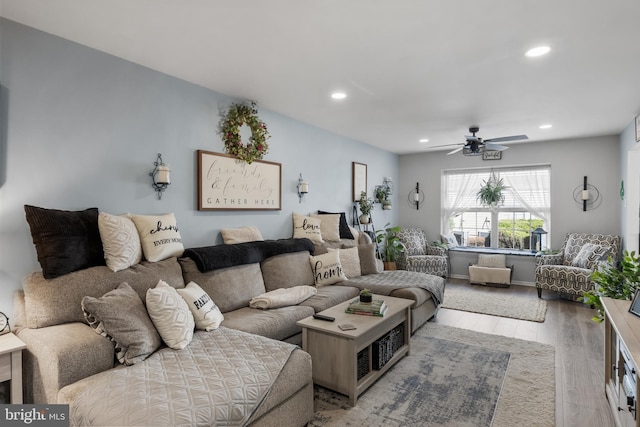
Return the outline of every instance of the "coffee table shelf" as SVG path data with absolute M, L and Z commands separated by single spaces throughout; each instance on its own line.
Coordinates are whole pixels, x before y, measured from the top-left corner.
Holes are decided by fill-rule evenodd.
M 334 322 L 327 322 L 310 317 L 297 322 L 302 328 L 302 348 L 312 356 L 314 383 L 346 395 L 350 398 L 350 404 L 355 406 L 358 397 L 391 367 L 410 352 L 410 310 L 413 300 L 378 295 L 374 295 L 374 299 L 384 299 L 388 307 L 384 317 L 349 314 L 344 312 L 350 301 L 339 304 L 320 313 L 337 318 Z M 402 343 L 394 352 L 392 357 L 378 370 L 373 370 L 373 347 L 377 341 L 399 325 L 403 325 Z M 368 353 L 368 372 L 358 380 L 358 354 L 365 349 Z M 357 329 L 344 331 L 337 326 L 346 323 L 353 324 Z

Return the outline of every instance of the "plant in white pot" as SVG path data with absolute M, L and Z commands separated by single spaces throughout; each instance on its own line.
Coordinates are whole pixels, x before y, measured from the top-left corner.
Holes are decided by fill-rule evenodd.
M 359 216 L 360 223 L 364 224 L 368 224 L 370 221 L 370 213 L 373 208 L 374 202 L 372 199 L 368 198 L 366 192 L 362 191 L 358 202 L 361 213 L 360 218 Z

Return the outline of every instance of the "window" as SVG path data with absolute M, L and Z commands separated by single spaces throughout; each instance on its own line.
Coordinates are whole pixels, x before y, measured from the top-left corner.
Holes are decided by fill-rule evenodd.
M 453 233 L 461 246 L 472 246 L 532 250 L 546 246 L 549 234 L 540 243 L 532 233 L 538 226 L 550 231 L 550 165 L 537 166 L 444 171 L 442 179 L 442 220 L 441 229 L 444 234 Z M 493 176 L 497 179 L 503 179 L 508 188 L 504 190 L 504 202 L 491 207 L 481 205 L 477 198 L 477 193 L 481 186 Z

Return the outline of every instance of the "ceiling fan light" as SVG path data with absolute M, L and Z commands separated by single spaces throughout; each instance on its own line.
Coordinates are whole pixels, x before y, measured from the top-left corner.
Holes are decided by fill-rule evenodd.
M 528 50 L 525 54 L 525 56 L 530 57 L 537 57 L 545 55 L 549 53 L 551 49 L 549 46 L 538 46 Z

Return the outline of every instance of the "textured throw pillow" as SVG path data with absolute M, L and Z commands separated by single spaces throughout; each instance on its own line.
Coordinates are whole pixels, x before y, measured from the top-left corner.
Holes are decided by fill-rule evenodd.
M 134 223 L 127 215 L 117 216 L 102 212 L 98 215 L 98 225 L 104 251 L 105 260 L 108 268 L 115 272 L 126 269 L 140 262 L 142 257 L 142 250 L 139 235 Z
M 223 238 L 223 242 L 226 244 L 232 244 L 248 242 L 259 241 L 263 241 L 264 239 L 261 234 L 258 228 L 254 226 L 248 226 L 244 227 L 227 229 L 222 229 L 221 234 Z
M 105 264 L 104 255 L 98 227 L 98 208 L 92 208 L 81 211 L 68 211 L 42 208 L 28 205 L 24 205 L 26 219 L 29 225 L 38 260 L 41 266 L 44 278 L 51 279 L 75 271 L 94 266 Z
M 375 243 L 370 243 L 357 246 L 360 263 L 361 275 L 376 274 L 380 271 L 378 271 L 375 253 Z
M 345 212 L 338 213 L 322 211 L 318 210 L 318 215 L 331 215 L 338 214 L 340 215 L 339 224 L 339 233 L 341 239 L 355 239 L 354 235 L 350 229 L 347 222 Z
M 321 231 L 321 221 L 320 219 L 293 213 L 293 224 L 294 228 L 293 233 L 293 238 L 307 238 L 314 242 L 322 243 L 323 241 Z
M 320 219 L 321 223 L 321 234 L 322 240 L 327 241 L 339 241 L 340 239 L 339 227 L 340 215 L 338 214 L 333 215 L 326 214 L 322 215 L 311 215 L 311 217 Z
M 308 262 L 310 253 L 307 250 L 298 252 L 282 254 L 270 257 L 261 262 L 260 267 L 266 291 L 270 291 L 281 288 L 287 288 L 304 285 L 311 286 L 315 284 L 312 271 Z
M 441 242 L 443 243 L 447 243 L 449 247 L 450 248 L 457 247 L 458 243 L 456 237 L 452 234 L 441 234 Z
M 348 280 L 342 269 L 339 258 L 338 251 L 333 251 L 317 256 L 310 256 L 310 263 L 314 275 L 315 285 L 320 286 L 329 285 L 337 283 L 341 281 Z
M 131 215 L 139 234 L 144 255 L 148 261 L 155 262 L 163 260 L 172 257 L 180 257 L 184 251 L 184 249 L 174 213 L 170 213 L 163 215 Z
M 194 282 L 189 282 L 185 288 L 177 289 L 178 294 L 182 297 L 188 306 L 195 320 L 196 329 L 210 331 L 218 328 L 224 319 L 224 316 L 211 298 L 199 285 Z
M 192 341 L 195 324 L 194 318 L 187 304 L 174 288 L 161 280 L 157 284 L 155 288 L 148 290 L 146 296 L 146 305 L 148 313 L 153 323 L 164 342 L 171 348 L 180 350 L 185 348 Z
M 590 243 L 585 243 L 582 247 L 572 262 L 572 265 L 576 267 L 588 269 L 594 269 L 598 261 L 605 259 L 609 253 L 609 248 L 605 247 L 601 245 Z
M 327 252 L 337 251 L 342 268 L 346 277 L 349 278 L 353 278 L 361 276 L 361 270 L 359 254 L 357 247 L 350 247 L 352 248 L 333 249 L 329 248 Z
M 123 282 L 115 289 L 108 292 L 100 298 L 86 297 L 82 299 L 82 308 L 86 319 L 89 324 L 97 333 L 110 339 L 115 345 L 116 356 L 119 362 L 125 365 L 131 365 L 144 360 L 160 347 L 162 342 L 139 296 L 127 283 Z
M 506 255 L 502 254 L 478 254 L 478 261 L 477 266 L 483 267 L 498 268 L 506 268 Z

